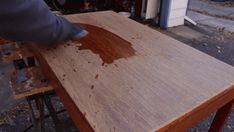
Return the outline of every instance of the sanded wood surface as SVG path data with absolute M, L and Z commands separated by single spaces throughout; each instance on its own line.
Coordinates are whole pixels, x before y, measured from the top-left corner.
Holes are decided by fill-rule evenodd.
M 109 12 L 100 12 L 66 16 L 71 22 L 93 25 L 98 31 L 93 30 L 91 25 L 87 29 L 91 34 L 77 42 L 67 42 L 52 49 L 44 48 L 40 48 L 39 51 L 57 77 L 63 87 L 93 129 L 98 132 L 116 131 L 123 132 L 150 132 L 158 130 L 182 130 L 192 125 L 206 116 L 211 112 L 219 108 L 230 101 L 234 99 L 234 68 L 229 65 L 215 59 L 182 43 L 145 26 L 126 18 L 122 17 L 117 14 Z M 124 45 L 116 42 L 121 42 L 126 44 Z

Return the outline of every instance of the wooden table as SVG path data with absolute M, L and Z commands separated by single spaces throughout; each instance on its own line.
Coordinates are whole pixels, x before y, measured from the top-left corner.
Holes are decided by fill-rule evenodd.
M 221 130 L 223 124 L 232 107 L 234 96 L 234 69 L 233 67 L 188 46 L 178 41 L 145 26 L 126 18 L 122 17 L 111 11 L 101 12 L 64 16 L 71 21 L 77 23 L 90 24 L 96 26 L 84 25 L 90 33 L 88 37 L 82 39 L 78 42 L 68 42 L 60 45 L 53 49 L 41 48 L 38 50 L 34 49 L 37 56 L 44 70 L 75 123 L 81 131 L 114 132 L 141 132 L 164 131 L 181 131 L 191 127 L 216 110 L 220 109 L 214 123 L 218 123 L 218 125 L 214 125 L 211 130 Z

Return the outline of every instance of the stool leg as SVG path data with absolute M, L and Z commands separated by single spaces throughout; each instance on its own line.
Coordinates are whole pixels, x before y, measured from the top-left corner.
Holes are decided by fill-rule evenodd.
M 36 130 L 38 130 L 38 124 L 36 122 L 36 118 L 34 114 L 33 107 L 32 109 L 31 99 L 27 97 L 26 98 L 26 99 L 28 103 L 30 112 L 30 116 L 32 123 Z
M 39 128 L 40 132 L 44 132 L 45 131 L 44 128 L 44 104 L 43 100 L 39 97 L 38 101 L 39 107 L 39 117 L 40 127 Z
M 62 131 L 63 128 L 62 128 L 60 120 L 59 120 L 55 110 L 51 102 L 49 95 L 45 94 L 44 93 L 43 99 L 48 109 L 48 111 L 49 111 L 54 123 L 56 128 L 54 128 L 58 131 Z
M 232 100 L 232 101 L 228 103 L 218 110 L 214 119 L 209 130 L 209 132 L 221 132 L 224 126 L 227 121 L 230 114 L 231 113 L 234 102 L 234 100 Z

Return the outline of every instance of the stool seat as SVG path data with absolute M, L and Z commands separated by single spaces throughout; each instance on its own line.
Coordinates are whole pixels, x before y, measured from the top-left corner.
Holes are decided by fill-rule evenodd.
M 31 67 L 29 68 L 22 69 L 20 70 L 16 70 L 12 72 L 10 79 L 10 86 L 13 92 L 15 98 L 17 99 L 25 97 L 34 95 L 36 94 L 48 92 L 53 90 L 52 86 L 50 86 L 48 81 L 43 74 L 40 68 L 38 67 Z
M 27 46 L 28 45 L 23 44 L 19 44 L 14 42 L 9 42 L 11 43 L 7 43 L 3 45 L 0 45 L 0 57 L 3 62 L 13 62 L 11 61 L 27 58 L 35 56 L 33 54 Z

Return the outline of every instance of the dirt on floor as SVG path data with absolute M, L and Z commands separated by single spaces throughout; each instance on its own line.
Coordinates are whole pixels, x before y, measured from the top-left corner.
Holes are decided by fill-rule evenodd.
M 206 2 L 210 4 L 218 5 L 219 6 L 230 7 L 234 7 L 234 0 L 227 0 L 224 2 L 217 2 L 209 0 L 200 0 Z

